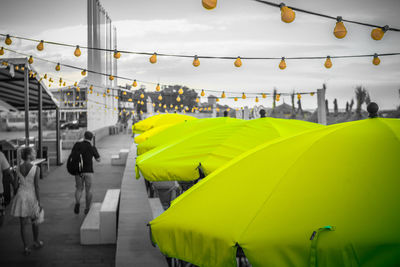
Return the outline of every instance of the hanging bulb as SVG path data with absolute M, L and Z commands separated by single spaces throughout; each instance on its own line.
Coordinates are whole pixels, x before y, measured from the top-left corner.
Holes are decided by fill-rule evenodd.
M 332 67 L 332 62 L 330 56 L 327 56 L 326 60 L 324 64 L 324 66 L 328 69 Z
M 333 32 L 336 38 L 341 39 L 345 37 L 347 33 L 346 27 L 344 25 L 342 21 L 342 17 L 338 15 L 336 25 Z
M 108 87 L 106 91 L 107 93 L 108 95 L 110 93 L 110 89 Z
M 179 102 L 181 101 L 181 98 L 178 96 L 177 95 L 176 101 Z
M 200 66 L 200 62 L 197 56 L 197 54 L 194 58 L 193 63 L 192 63 L 194 67 L 196 67 Z
M 196 100 L 196 103 L 198 103 L 200 102 L 199 98 L 196 98 L 195 102 Z
M 66 82 L 64 82 L 63 84 L 64 88 L 66 86 Z
M 12 43 L 12 41 L 9 34 L 6 35 L 5 44 L 7 45 L 11 45 Z
M 89 89 L 92 91 L 93 89 L 93 85 L 90 85 Z
M 156 105 L 157 104 L 153 103 L 152 106 L 155 107 Z
M 286 67 L 285 57 L 282 57 L 281 61 L 279 65 L 279 68 L 282 70 L 284 70 Z
M 106 93 L 103 93 L 103 97 L 106 97 Z
M 276 101 L 279 101 L 280 99 L 280 94 L 277 94 L 276 97 Z
M 157 84 L 156 89 L 157 92 L 161 91 L 160 90 L 160 84 Z
M 290 23 L 294 21 L 295 17 L 295 13 L 292 9 L 288 7 L 283 3 L 280 4 L 281 14 L 281 20 L 286 23 Z
M 312 92 L 310 94 L 311 96 L 315 96 L 313 95 L 316 93 Z
M 217 107 L 216 110 L 218 112 L 221 110 Z
M 32 55 L 31 55 L 28 60 L 28 62 L 29 64 L 33 64 L 34 61 Z
M 0 56 L 3 55 L 4 55 L 4 47 L 1 47 L 0 50 Z
M 266 99 L 265 98 L 268 96 L 264 93 L 262 93 L 262 98 Z
M 62 78 L 60 78 L 59 81 L 60 85 L 63 81 Z
M 124 90 L 123 95 L 127 95 L 127 92 L 125 91 Z
M 158 97 L 158 100 L 161 101 L 162 101 L 162 98 L 163 100 L 161 93 Z M 161 106 L 161 103 L 160 104 Z
M 42 39 L 37 46 L 38 47 L 36 47 L 38 51 L 43 51 L 44 47 L 44 42 Z
M 175 110 L 178 110 L 178 106 L 175 106 Z
M 140 104 L 140 100 L 138 100 L 137 103 Z
M 376 28 L 371 31 L 371 38 L 374 40 L 381 40 L 386 32 L 389 28 L 389 26 L 387 25 L 383 27 L 380 27 Z
M 121 53 L 119 51 L 115 50 L 114 53 L 114 57 L 115 59 L 119 59 L 121 57 Z
M 259 100 L 257 96 L 256 95 L 255 102 L 258 103 L 259 101 Z
M 140 98 L 143 99 L 145 98 L 143 97 L 145 97 L 143 93 L 141 93 Z
M 133 87 L 137 87 L 137 81 L 135 79 L 132 84 Z
M 60 71 L 61 68 L 60 63 L 57 63 L 56 67 L 55 68 L 56 71 Z
M 221 98 L 226 98 L 226 95 L 224 91 L 223 92 L 221 95 Z
M 238 98 L 236 97 L 235 96 L 234 101 L 238 101 Z
M 237 67 L 241 67 L 242 66 L 242 62 L 240 56 L 238 57 L 237 58 L 234 63 L 234 66 Z
M 217 0 L 202 0 L 202 4 L 205 9 L 210 10 L 214 9 L 215 8 L 217 4 Z
M 145 102 L 141 101 L 141 105 L 144 105 L 144 103 Z
M 183 89 L 181 87 L 178 92 L 181 96 L 183 93 Z
M 78 83 L 75 81 L 74 86 L 76 87 Z
M 375 53 L 373 58 L 372 63 L 375 65 L 379 65 L 380 64 L 380 60 L 378 56 L 379 55 Z
M 87 73 L 85 69 L 83 70 L 82 70 L 81 74 L 82 76 L 86 76 Z
M 76 99 L 79 100 L 79 96 L 77 96 Z
M 216 102 L 219 102 L 219 98 L 216 98 Z
M 81 56 L 81 51 L 79 45 L 77 45 L 75 51 L 74 50 L 74 55 L 77 57 Z
M 166 103 L 165 105 L 164 103 L 163 108 L 166 109 L 167 107 Z
M 297 95 L 297 99 L 300 100 L 301 98 L 301 94 L 299 92 Z
M 170 108 L 173 108 L 174 107 L 173 104 L 170 104 Z
M 149 58 L 150 63 L 155 64 L 157 61 L 157 55 L 155 52 L 150 58 L 150 60 Z
M 114 80 L 114 76 L 112 75 L 110 75 L 109 78 L 110 81 L 113 81 Z
M 246 99 L 246 96 L 244 92 L 242 94 L 242 99 Z

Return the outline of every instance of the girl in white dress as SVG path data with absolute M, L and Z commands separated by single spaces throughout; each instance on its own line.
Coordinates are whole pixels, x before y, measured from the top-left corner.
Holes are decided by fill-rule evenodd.
M 38 182 L 41 170 L 31 163 L 35 158 L 35 150 L 29 146 L 21 149 L 21 155 L 23 163 L 18 165 L 17 172 L 19 183 L 18 191 L 13 200 L 11 208 L 11 215 L 20 218 L 20 228 L 22 240 L 24 247 L 24 252 L 27 256 L 31 251 L 26 241 L 26 235 L 25 226 L 31 219 L 34 241 L 34 248 L 40 248 L 43 246 L 43 242 L 39 240 L 39 229 L 38 224 L 34 223 L 34 220 L 39 216 L 40 210 L 40 203 Z

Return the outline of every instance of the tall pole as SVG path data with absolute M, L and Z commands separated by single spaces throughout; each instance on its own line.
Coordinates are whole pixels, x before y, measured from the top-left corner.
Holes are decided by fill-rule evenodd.
M 39 158 L 43 158 L 43 149 L 42 147 L 43 139 L 42 130 L 43 132 L 42 125 L 42 112 L 43 108 L 42 93 L 42 87 L 39 81 L 38 83 L 38 152 Z
M 57 165 L 61 165 L 61 146 L 60 129 L 60 111 L 58 106 L 56 109 L 56 142 L 57 146 L 56 151 L 57 151 L 56 156 L 56 163 Z
M 322 89 L 317 89 L 317 98 L 318 108 L 317 112 L 318 116 L 318 123 L 324 125 L 328 124 L 327 123 L 326 110 L 325 98 L 326 90 L 326 86 L 324 83 Z
M 25 64 L 24 73 L 24 80 L 25 104 L 25 146 L 28 147 L 29 145 L 29 70 L 28 68 L 29 64 L 27 63 Z

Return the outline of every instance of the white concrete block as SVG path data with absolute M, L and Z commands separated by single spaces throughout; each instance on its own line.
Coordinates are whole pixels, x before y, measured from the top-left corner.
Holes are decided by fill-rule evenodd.
M 148 199 L 151 207 L 152 215 L 153 219 L 154 219 L 160 215 L 164 212 L 164 210 L 161 203 L 159 198 L 150 198 Z
M 120 196 L 120 189 L 108 189 L 100 209 L 100 236 L 102 244 L 116 244 L 117 226 L 117 215 Z
M 119 155 L 112 155 L 111 158 L 111 165 L 114 166 L 124 166 L 126 163 L 126 158 L 125 160 L 120 158 Z
M 100 244 L 100 215 L 101 203 L 92 203 L 91 207 L 82 224 L 80 230 L 80 240 L 82 245 Z

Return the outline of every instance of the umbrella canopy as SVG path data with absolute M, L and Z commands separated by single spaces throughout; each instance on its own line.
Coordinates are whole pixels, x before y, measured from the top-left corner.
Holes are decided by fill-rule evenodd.
M 169 124 L 176 124 L 185 121 L 198 119 L 196 118 L 191 116 L 180 114 L 158 114 L 160 115 L 155 115 L 145 119 L 133 125 L 132 129 L 134 133 L 142 133 L 156 127 Z
M 137 171 L 137 178 L 140 171 L 145 179 L 152 181 L 164 181 L 168 180 L 177 181 L 192 181 L 199 178 L 199 171 L 196 169 L 200 163 L 205 175 L 209 174 L 229 161 L 244 152 L 261 144 L 279 137 L 292 135 L 304 131 L 321 127 L 325 127 L 318 124 L 303 121 L 271 118 L 261 118 L 247 121 L 241 120 L 192 135 L 184 140 L 156 148 L 138 157 L 136 161 Z
M 136 144 L 140 144 L 144 142 L 149 139 L 149 138 L 154 136 L 175 125 L 173 124 L 167 124 L 157 127 L 153 128 L 135 137 L 134 140 Z M 196 121 L 195 119 L 194 121 Z
M 195 120 L 186 121 L 182 123 L 177 124 L 170 128 L 155 135 L 143 142 L 138 145 L 137 150 L 138 155 L 144 154 L 144 153 L 153 149 L 159 146 L 189 137 L 190 135 L 198 133 L 216 127 L 231 123 L 235 123 L 238 119 L 226 117 L 221 117 L 217 118 L 206 118 Z
M 17 109 L 6 102 L 0 99 L 0 112 L 2 112 L 17 111 Z
M 170 208 L 150 223 L 153 240 L 164 254 L 185 260 L 200 266 L 236 266 L 235 256 L 239 245 L 252 266 L 398 266 L 400 262 L 400 193 L 400 120 L 375 118 L 329 126 L 260 146 L 238 157 L 194 186 L 176 200 Z

